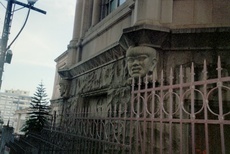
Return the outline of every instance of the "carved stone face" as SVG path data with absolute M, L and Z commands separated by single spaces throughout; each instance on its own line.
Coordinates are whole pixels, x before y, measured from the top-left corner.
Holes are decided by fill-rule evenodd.
M 63 96 L 65 92 L 65 85 L 63 84 L 59 84 L 59 87 L 60 95 Z
M 68 81 L 62 80 L 59 82 L 59 86 L 60 96 L 65 97 L 67 96 L 68 90 L 68 85 L 69 87 Z
M 129 74 L 131 77 L 138 78 L 140 75 L 140 77 L 144 77 L 146 74 L 150 75 L 155 67 L 156 63 L 156 50 L 150 47 L 144 46 L 138 46 L 136 47 L 130 47 L 127 51 L 126 55 L 127 59 L 127 62 Z

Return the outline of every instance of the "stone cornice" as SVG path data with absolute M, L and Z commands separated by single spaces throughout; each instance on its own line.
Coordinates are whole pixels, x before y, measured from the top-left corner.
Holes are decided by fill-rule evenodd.
M 108 64 L 112 62 L 120 59 L 124 57 L 125 53 L 125 52 L 117 42 L 101 52 L 97 55 L 86 60 L 78 63 L 74 66 L 68 69 L 63 69 L 58 71 L 59 75 L 64 79 L 72 79 L 77 77 L 83 75 L 83 74 Z
M 80 94 L 82 97 L 86 97 L 93 96 L 103 95 L 106 94 L 106 96 L 108 92 L 108 88 L 104 88 L 106 89 L 101 89 L 95 90 Z
M 67 50 L 64 52 L 53 61 L 57 62 L 64 57 L 67 56 L 68 52 L 68 50 Z
M 229 45 L 230 39 L 230 27 L 213 27 L 211 28 L 192 28 L 176 29 L 172 29 L 170 35 L 164 43 L 163 50 L 213 50 L 217 50 L 215 49 L 222 50 L 229 50 L 230 48 L 230 43 Z
M 119 41 L 120 45 L 126 50 L 131 46 L 137 46 L 142 44 L 156 48 L 162 48 L 162 45 L 168 36 L 169 32 L 170 34 L 170 30 L 169 28 L 151 25 L 144 24 L 142 25 L 138 25 L 124 29 L 123 31 L 123 35 L 121 37 Z

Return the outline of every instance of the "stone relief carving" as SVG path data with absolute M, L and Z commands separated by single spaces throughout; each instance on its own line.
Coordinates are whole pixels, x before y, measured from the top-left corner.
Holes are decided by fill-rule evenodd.
M 60 80 L 59 85 L 60 96 L 63 98 L 68 98 L 69 97 L 69 93 L 70 83 L 68 80 L 61 79 L 63 80 Z
M 108 104 L 118 104 L 123 105 L 129 101 L 130 91 L 130 86 L 126 84 L 126 81 L 128 77 L 127 67 L 126 63 L 126 59 L 121 59 L 113 63 L 109 64 L 85 74 L 76 78 L 71 81 L 72 85 L 73 87 L 73 83 L 75 87 L 76 88 L 70 88 L 70 92 L 72 96 L 72 91 L 75 89 L 75 94 L 73 94 L 75 96 L 79 96 L 79 99 L 75 100 L 71 100 L 75 103 L 72 103 L 75 109 L 76 108 L 83 108 L 87 107 L 90 109 L 87 111 L 99 114 L 101 116 L 107 116 L 106 112 Z M 102 109 L 104 113 L 99 113 Z M 68 100 L 72 98 L 72 97 L 70 97 Z
M 110 64 L 109 66 L 105 67 L 102 68 L 102 76 L 101 80 L 102 78 L 102 84 L 101 82 L 102 86 L 107 86 L 108 84 L 112 84 L 114 75 L 114 64 Z
M 120 60 L 115 63 L 112 63 L 101 68 L 99 68 L 93 71 L 88 73 L 81 76 L 76 79 L 76 93 L 86 93 L 92 91 L 99 90 L 97 89 L 102 89 L 110 87 L 116 87 L 119 83 L 119 85 L 123 85 L 125 82 L 127 77 L 125 73 L 125 65 L 124 61 L 126 60 Z
M 149 75 L 155 75 L 156 78 L 156 67 L 157 61 L 156 50 L 153 48 L 146 46 L 140 45 L 142 46 L 133 46 L 129 47 L 126 53 L 126 57 L 128 70 L 129 74 L 132 78 L 138 79 L 140 77 L 142 78 L 146 76 L 146 74 Z

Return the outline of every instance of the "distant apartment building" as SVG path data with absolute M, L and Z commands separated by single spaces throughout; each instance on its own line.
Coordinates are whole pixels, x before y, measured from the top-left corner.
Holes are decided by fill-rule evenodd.
M 17 90 L 5 90 L 5 92 L 0 92 L 0 115 L 4 122 L 4 124 L 5 126 L 8 122 L 9 120 L 9 126 L 15 126 L 18 124 L 15 124 L 14 115 L 16 110 L 21 110 L 26 108 L 29 107 L 31 101 L 31 97 L 29 95 L 29 91 Z

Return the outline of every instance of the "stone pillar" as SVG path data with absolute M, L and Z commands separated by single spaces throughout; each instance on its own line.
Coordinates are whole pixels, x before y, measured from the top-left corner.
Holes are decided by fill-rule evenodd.
M 81 24 L 82 20 L 82 14 L 83 4 L 84 0 L 77 0 L 75 12 L 75 16 L 74 23 L 73 33 L 72 40 L 78 40 L 80 37 Z
M 94 0 L 93 3 L 93 11 L 92 22 L 92 26 L 93 26 L 99 22 L 100 18 L 100 10 L 101 0 Z
M 74 25 L 73 30 L 72 40 L 70 42 L 68 46 L 68 54 L 66 64 L 67 67 L 70 67 L 77 62 L 78 57 L 76 56 L 78 55 L 77 52 L 78 52 L 77 49 L 78 48 L 77 45 L 80 40 L 81 36 L 82 19 L 83 17 L 83 9 L 84 1 L 86 0 L 77 0 L 75 11 Z
M 81 11 L 82 11 L 82 15 L 80 29 L 80 38 L 77 43 L 77 51 L 75 55 L 72 56 L 76 57 L 75 62 L 77 62 L 81 61 L 82 53 L 82 42 L 81 38 L 84 37 L 84 36 L 86 32 L 90 27 L 92 22 L 92 14 L 93 4 L 93 0 L 84 0 L 83 3 L 83 7 Z
M 160 23 L 161 11 L 161 1 L 163 0 L 137 0 L 135 1 L 134 18 L 133 22 L 134 21 L 133 25 L 148 24 L 158 24 Z
M 80 37 L 83 37 L 84 36 L 86 31 L 90 28 L 92 20 L 92 14 L 93 4 L 93 0 L 84 0 L 82 14 L 83 12 L 82 16 L 81 27 L 80 33 Z
M 67 65 L 66 65 L 68 68 L 75 64 L 81 60 L 81 52 L 82 46 L 81 48 L 82 37 L 84 37 L 86 31 L 90 28 L 92 21 L 92 14 L 93 4 L 93 0 L 77 0 L 75 14 L 74 26 L 72 40 L 71 40 L 69 45 L 68 46 L 68 50 Z

